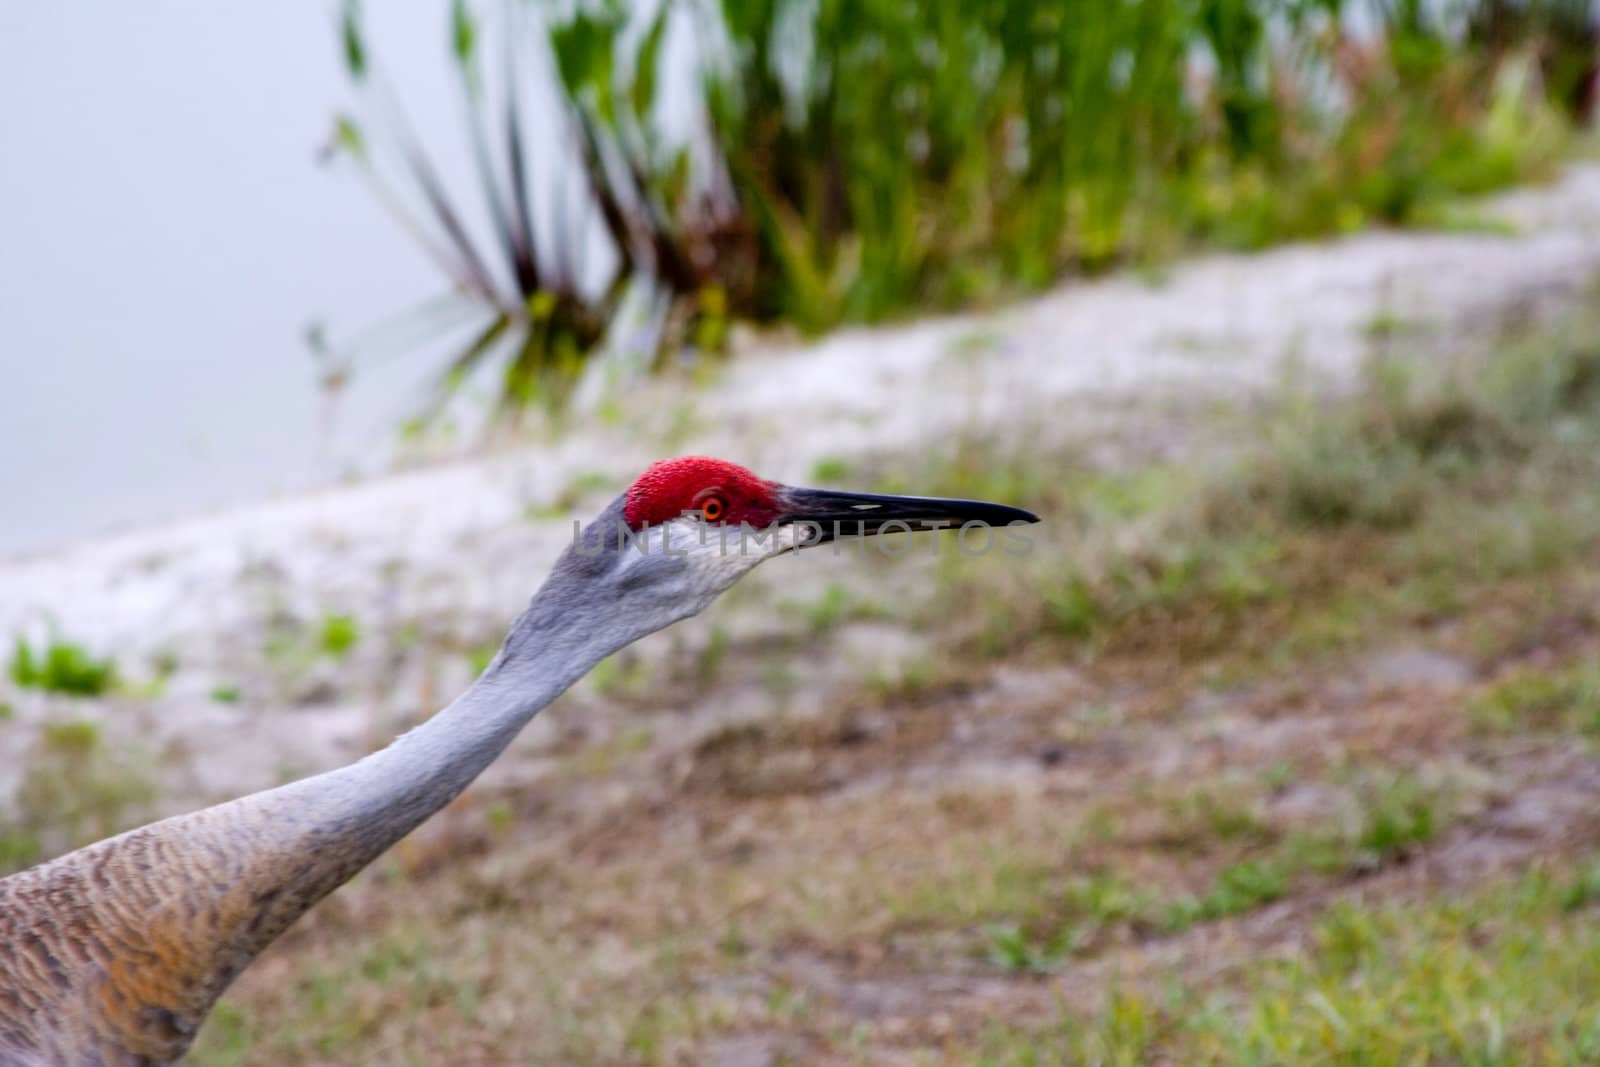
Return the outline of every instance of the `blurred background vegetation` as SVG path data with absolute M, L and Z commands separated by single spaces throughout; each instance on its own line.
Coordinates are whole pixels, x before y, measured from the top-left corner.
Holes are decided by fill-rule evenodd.
M 414 344 L 456 330 L 437 402 L 477 372 L 493 378 L 503 416 L 566 397 L 591 353 L 621 344 L 656 360 L 666 352 L 723 350 L 732 320 L 821 331 L 845 322 L 876 322 L 921 308 L 983 305 L 1072 276 L 1132 263 L 1153 267 L 1187 247 L 1248 248 L 1379 224 L 1476 225 L 1454 199 L 1548 173 L 1594 104 L 1597 34 L 1585 0 L 1147 0 L 1138 4 L 1051 0 L 927 5 L 906 0 L 615 0 L 477 8 L 466 0 L 449 4 L 448 41 L 466 105 L 477 188 L 447 188 L 406 119 L 400 91 L 384 78 L 356 0 L 346 2 L 340 24 L 344 62 L 359 108 L 338 118 L 334 146 L 355 161 L 449 280 L 457 314 L 422 320 L 422 331 L 380 332 L 385 344 Z M 612 256 L 590 256 L 589 222 L 596 220 Z M 550 152 L 580 161 L 573 171 L 532 165 Z

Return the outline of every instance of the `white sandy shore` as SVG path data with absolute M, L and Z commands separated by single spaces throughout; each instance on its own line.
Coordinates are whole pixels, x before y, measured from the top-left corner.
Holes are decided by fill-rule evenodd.
M 229 794 L 326 765 L 382 738 L 368 706 L 445 699 L 466 676 L 465 664 L 407 686 L 404 701 L 392 696 L 413 666 L 364 641 L 354 661 L 373 685 L 278 689 L 250 682 L 283 620 L 314 620 L 328 612 L 348 612 L 368 631 L 442 619 L 441 631 L 460 641 L 488 639 L 522 604 L 570 533 L 570 518 L 543 518 L 573 487 L 606 477 L 616 486 L 663 453 L 706 452 L 740 460 L 775 478 L 804 483 L 820 459 L 914 450 L 956 432 L 1035 425 L 1080 438 L 1112 426 L 1131 402 L 1214 395 L 1235 399 L 1276 382 L 1289 361 L 1335 380 L 1347 378 L 1372 349 L 1371 324 L 1382 317 L 1469 333 L 1514 307 L 1560 305 L 1600 273 L 1600 166 L 1581 164 L 1552 186 L 1497 198 L 1483 213 L 1512 223 L 1514 235 L 1383 233 L 1247 256 L 1217 255 L 1186 262 L 1158 282 L 1129 275 L 1063 288 L 1003 312 L 954 316 L 901 327 L 843 331 L 818 344 L 743 353 L 716 381 L 692 393 L 655 383 L 624 399 L 625 419 L 583 421 L 558 442 L 105 537 L 0 561 L 0 641 L 50 628 L 112 656 L 137 681 L 162 654 L 175 657 L 180 668 L 160 695 L 87 702 L 0 690 L 18 714 L 0 727 L 0 797 L 15 783 L 38 721 L 70 715 L 95 719 L 157 753 L 183 746 L 198 794 Z M 244 685 L 246 700 L 234 707 L 210 699 L 218 685 Z M 583 518 L 614 489 L 582 494 Z M 277 715 L 270 705 L 289 698 L 307 706 Z

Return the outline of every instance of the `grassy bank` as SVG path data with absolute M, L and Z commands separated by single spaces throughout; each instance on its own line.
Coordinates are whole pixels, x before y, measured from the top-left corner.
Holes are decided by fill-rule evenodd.
M 1407 1064 L 1412 1063 L 1583 1064 L 1600 1057 L 1600 1023 L 1582 990 L 1593 987 L 1599 944 L 1594 923 L 1600 871 L 1592 861 L 1553 864 L 1444 901 L 1354 902 L 1335 904 L 1307 927 L 1304 951 L 1268 961 L 1224 985 L 1175 987 L 1159 997 L 1112 989 L 1102 1010 L 1059 1027 L 1020 1032 L 997 1026 L 984 1040 L 975 1061 L 993 1065 L 1188 1063 L 1193 1064 Z
M 450 344 L 441 398 L 470 380 L 488 380 L 510 415 L 536 397 L 559 402 L 638 282 L 658 296 L 621 343 L 659 353 L 721 348 L 735 319 L 822 331 L 844 322 L 876 321 L 933 307 L 980 306 L 1072 276 L 1131 262 L 1154 266 L 1191 247 L 1253 248 L 1378 224 L 1475 225 L 1457 198 L 1551 174 L 1575 120 L 1591 108 L 1595 27 L 1567 0 L 1511 5 L 1485 0 L 1437 11 L 1424 5 L 1218 0 L 1097 5 L 1065 0 L 938 7 L 895 2 L 667 4 L 641 9 L 606 0 L 548 16 L 487 19 L 455 0 L 449 37 L 467 106 L 475 187 L 448 188 L 396 104 L 405 95 L 383 77 L 354 2 L 344 8 L 344 58 L 361 109 L 340 117 L 334 141 L 443 270 L 467 317 L 428 311 L 406 343 Z M 570 129 L 527 126 L 529 73 L 546 48 L 554 59 L 556 109 Z M 586 217 L 597 221 L 618 256 L 604 277 L 590 277 Z M 570 170 L 529 170 L 530 152 L 551 145 L 575 161 Z M 672 128 L 665 133 L 662 85 L 674 80 L 689 97 Z M 668 40 L 691 40 L 668 70 Z

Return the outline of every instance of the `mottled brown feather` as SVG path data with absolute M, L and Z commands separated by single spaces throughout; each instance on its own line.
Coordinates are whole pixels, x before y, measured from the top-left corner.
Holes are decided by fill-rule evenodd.
M 297 817 L 308 792 L 291 786 L 143 827 L 0 881 L 0 1065 L 70 1064 L 135 1065 L 170 1063 L 184 1054 L 214 1002 L 256 954 L 305 911 L 371 859 L 387 842 L 348 839 Z

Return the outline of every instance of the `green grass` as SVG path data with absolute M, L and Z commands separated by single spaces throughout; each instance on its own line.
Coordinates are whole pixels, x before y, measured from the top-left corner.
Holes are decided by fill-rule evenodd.
M 279 702 L 318 701 L 348 680 L 348 661 L 367 637 L 359 619 L 350 612 L 326 610 L 309 619 L 280 608 L 264 618 L 265 640 L 261 650 L 264 663 L 270 670 L 276 691 L 271 700 Z M 418 633 L 403 623 L 393 635 L 394 645 L 402 648 L 418 639 Z M 232 683 L 220 683 L 211 695 L 220 703 L 229 703 L 239 695 L 229 692 L 237 687 Z
M 1502 1064 L 1591 1062 L 1600 1051 L 1600 1019 L 1580 990 L 1598 977 L 1593 924 L 1574 921 L 1565 904 L 1571 893 L 1550 877 L 1534 873 L 1514 885 L 1459 902 L 1446 899 L 1421 905 L 1371 908 L 1349 905 L 1336 908 L 1322 921 L 1312 955 L 1267 967 L 1237 1004 L 1221 998 L 1193 1023 L 1196 1062 L 1396 1063 L 1421 1061 Z
M 942 669 L 940 664 L 929 656 L 918 656 L 896 664 L 877 668 L 866 680 L 867 689 L 878 703 L 915 702 L 942 687 L 961 681 L 963 675 L 950 673 Z
M 585 681 L 596 692 L 612 698 L 637 698 L 647 694 L 655 676 L 650 663 L 635 652 L 625 649 L 602 661 L 593 668 Z
M 1065 927 L 1054 937 L 1044 944 L 1037 943 L 1026 931 L 1015 925 L 990 926 L 987 931 L 990 945 L 990 959 L 995 966 L 1007 970 L 1039 974 L 1050 973 L 1058 968 L 1072 949 L 1071 929 Z
M 1558 730 L 1600 735 L 1600 668 L 1592 664 L 1581 664 L 1563 669 L 1521 669 L 1496 683 L 1472 702 L 1468 710 L 1474 723 L 1488 732 L 1499 733 Z
M 1600 859 L 1591 859 L 1580 867 L 1576 875 L 1568 884 L 1562 896 L 1562 906 L 1566 911 L 1575 912 L 1600 903 Z
M 1160 925 L 1165 929 L 1174 931 L 1184 929 L 1196 923 L 1214 920 L 1244 913 L 1279 899 L 1288 892 L 1289 877 L 1285 869 L 1276 864 L 1253 861 L 1242 861 L 1223 868 L 1218 874 L 1212 889 L 1200 896 L 1180 896 L 1169 903 Z
M 714 685 L 722 671 L 730 645 L 730 640 L 727 629 L 720 624 L 713 624 L 704 647 L 696 655 L 694 666 L 694 676 L 697 683 L 702 686 Z
M 1376 863 L 1428 842 L 1434 837 L 1444 819 L 1445 801 L 1440 791 L 1426 787 L 1413 774 L 1397 773 L 1369 776 L 1364 786 L 1365 802 L 1362 807 L 1363 815 L 1353 843 Z
M 117 667 L 111 658 L 97 658 L 83 646 L 55 635 L 41 648 L 36 648 L 20 636 L 15 640 L 9 671 L 12 680 L 19 688 L 36 688 L 76 696 L 99 696 L 114 688 L 118 681 Z
M 1095 944 L 1106 930 L 1130 926 L 1155 927 L 1155 917 L 1164 906 L 1156 894 L 1115 873 L 1105 871 L 1091 875 L 1071 877 L 1057 892 L 1053 878 L 1026 875 L 1008 880 L 1008 901 L 998 898 L 985 908 L 1004 902 L 1006 906 L 1035 916 L 1056 909 L 1067 918 L 1043 937 L 1035 935 L 1040 921 L 995 923 L 987 926 L 990 962 L 1003 969 L 1039 973 L 1060 969 L 1075 954 Z
M 1270 844 L 1276 838 L 1273 830 L 1259 819 L 1254 810 L 1254 796 L 1248 791 L 1216 785 L 1209 785 L 1184 791 L 1167 806 L 1173 827 L 1172 836 L 1203 844 L 1214 841 L 1227 841 L 1250 845 Z
M 325 1058 L 358 1046 L 379 1024 L 386 1010 L 422 1010 L 444 998 L 470 1010 L 470 992 L 446 985 L 429 965 L 436 950 L 423 936 L 396 935 L 361 948 L 345 965 L 319 968 L 299 981 L 308 1029 L 318 1035 L 312 1040 L 261 1032 L 250 1015 L 224 1004 L 210 1017 L 195 1059 L 222 1065 L 241 1061 L 252 1048 L 266 1043 L 281 1049 L 294 1048 L 310 1058 Z M 393 1001 L 376 1000 L 359 990 L 391 984 L 399 993 Z
M 616 479 L 602 472 L 588 471 L 573 476 L 562 488 L 553 500 L 543 505 L 531 505 L 525 509 L 526 518 L 537 521 L 558 520 L 570 520 L 587 498 L 597 493 L 612 491 L 618 488 Z
M 988 960 L 1003 969 L 1041 973 L 1059 968 L 1077 953 L 1098 951 L 1119 935 L 1168 936 L 1201 924 L 1250 913 L 1321 879 L 1359 877 L 1400 859 L 1429 842 L 1453 819 L 1452 791 L 1445 785 L 1427 785 L 1414 774 L 1370 765 L 1342 776 L 1347 801 L 1342 817 L 1283 835 L 1256 819 L 1246 794 L 1215 783 L 1176 794 L 1169 802 L 1144 805 L 1163 813 L 1162 827 L 1151 844 L 1171 859 L 1213 870 L 1199 891 L 1167 890 L 1142 885 L 1129 874 L 1113 869 L 1063 880 L 1048 862 L 1016 868 L 1013 876 L 966 885 L 961 912 L 990 920 L 984 927 Z M 928 922 L 959 890 L 937 881 L 912 888 L 904 913 L 906 922 Z M 1087 831 L 1105 844 L 1126 843 L 1114 822 Z
M 1414 903 L 1335 905 L 1322 917 L 1306 950 L 1257 956 L 1216 984 L 1177 980 L 1164 993 L 1113 987 L 1103 1008 L 1087 1016 L 1070 1016 L 1046 1030 L 993 1027 L 981 1045 L 977 1062 L 992 1065 L 1110 1063 L 1145 1064 L 1159 1050 L 1159 1061 L 1197 1065 L 1356 1064 L 1384 1067 L 1419 1064 L 1579 1065 L 1600 1059 L 1600 1018 L 1590 994 L 1600 980 L 1600 928 L 1594 921 L 1593 864 L 1573 876 L 1536 870 L 1509 882 Z
M 886 489 L 928 484 L 934 493 L 1020 502 L 1040 512 L 1046 523 L 1028 531 L 1036 550 L 998 575 L 989 560 L 944 559 L 940 590 L 926 612 L 956 651 L 994 658 L 1032 647 L 1135 650 L 1158 642 L 1200 656 L 1228 648 L 1236 658 L 1290 659 L 1359 642 L 1384 620 L 1448 616 L 1487 583 L 1550 572 L 1600 542 L 1600 503 L 1589 490 L 1600 474 L 1600 346 L 1593 342 L 1600 313 L 1591 307 L 1553 325 L 1513 334 L 1485 355 L 1410 360 L 1398 352 L 1372 364 L 1353 395 L 1285 388 L 1234 461 L 1184 470 L 1162 463 L 1115 472 L 1091 472 L 1075 454 L 1042 454 L 1024 438 L 967 439 L 878 477 Z
M 604 744 L 584 748 L 574 761 L 575 767 L 581 774 L 591 777 L 600 777 L 611 773 L 627 758 L 648 750 L 654 740 L 654 731 L 648 725 L 638 724 L 620 730 Z
M 813 482 L 819 485 L 825 485 L 841 483 L 851 476 L 853 466 L 848 459 L 830 456 L 821 458 L 814 463 L 810 477 Z
M 83 721 L 47 722 L 40 729 L 41 743 L 46 750 L 72 758 L 80 759 L 91 755 L 100 745 L 100 730 L 95 724 Z
M 467 656 L 469 665 L 474 675 L 481 675 L 487 668 L 501 648 L 501 642 L 497 640 L 479 646 L 470 650 Z
M 347 657 L 361 639 L 360 625 L 354 616 L 344 613 L 333 613 L 324 615 L 319 625 L 317 641 L 320 652 L 336 660 L 341 660 Z
M 832 581 L 817 599 L 808 603 L 783 602 L 781 609 L 785 614 L 799 617 L 812 636 L 819 635 L 852 621 L 880 618 L 886 614 L 886 609 L 876 601 L 859 595 L 847 584 Z
M 0 832 L 0 871 L 9 871 L 82 846 L 148 820 L 157 793 L 147 762 L 138 752 L 111 749 L 95 723 L 82 720 L 62 720 L 43 723 L 26 758 L 26 766 L 7 825 Z
M 44 848 L 37 831 L 29 827 L 8 825 L 0 829 L 0 875 L 8 874 L 34 865 L 45 858 Z
M 1162 1 L 1085 20 L 1068 4 L 1042 2 L 1002 9 L 958 8 L 930 21 L 896 6 L 824 5 L 811 23 L 808 53 L 797 54 L 780 29 L 794 9 L 781 3 L 722 5 L 740 61 L 716 73 L 712 97 L 721 142 L 743 204 L 756 220 L 756 248 L 766 268 L 749 300 L 812 329 L 842 319 L 880 318 L 909 305 L 983 301 L 1010 287 L 1042 284 L 1066 269 L 1093 270 L 1121 260 L 1148 261 L 1191 239 L 1254 247 L 1289 237 L 1350 230 L 1367 222 L 1440 219 L 1456 195 L 1494 186 L 1539 167 L 1560 137 L 1561 120 L 1512 72 L 1496 80 L 1497 61 L 1470 48 L 1451 49 L 1443 26 L 1391 12 L 1387 41 L 1360 70 L 1329 59 L 1338 39 L 1295 19 L 1278 26 L 1295 44 L 1272 47 L 1269 6 L 1250 2 L 1179 5 Z M 1299 86 L 1321 69 L 1351 101 L 1337 122 L 1314 112 L 1314 90 L 1264 91 L 1264 85 Z M 1183 71 L 1194 46 L 1220 61 L 1213 82 L 1197 95 Z M 1108 81 L 1093 57 L 1126 56 L 1126 66 Z M 817 74 L 797 84 L 780 73 L 787 62 Z

